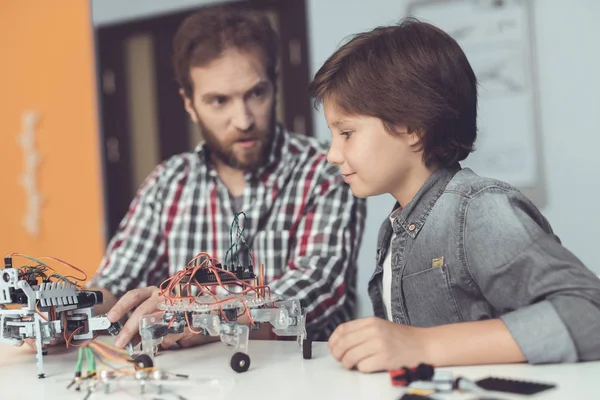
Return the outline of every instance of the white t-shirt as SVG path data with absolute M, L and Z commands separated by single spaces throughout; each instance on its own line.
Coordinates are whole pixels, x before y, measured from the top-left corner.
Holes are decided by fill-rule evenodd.
M 382 296 L 387 318 L 388 320 L 393 321 L 391 307 L 391 301 L 392 293 L 391 295 L 392 281 L 391 256 L 392 254 L 392 242 L 396 235 L 394 233 L 391 238 L 386 257 L 383 264 L 382 287 Z M 395 218 L 400 212 L 402 208 L 397 208 L 391 213 L 389 217 L 391 225 Z

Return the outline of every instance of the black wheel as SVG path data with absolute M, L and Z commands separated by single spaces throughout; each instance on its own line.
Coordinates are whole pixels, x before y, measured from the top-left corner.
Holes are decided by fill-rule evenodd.
M 151 357 L 149 355 L 145 354 L 141 354 L 133 358 L 133 361 L 136 366 L 140 368 L 152 368 L 153 366 L 153 361 Z
M 306 359 L 311 359 L 312 357 L 312 337 L 310 333 L 307 333 L 307 334 L 306 338 L 302 340 L 302 348 L 303 358 Z
M 250 363 L 250 358 L 248 354 L 240 352 L 235 352 L 232 357 L 230 364 L 233 370 L 240 373 L 245 372 L 249 369 Z

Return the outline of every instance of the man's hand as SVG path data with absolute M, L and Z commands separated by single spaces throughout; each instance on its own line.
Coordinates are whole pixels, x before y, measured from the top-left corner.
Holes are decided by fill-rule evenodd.
M 124 294 L 107 314 L 108 321 L 115 322 L 121 320 L 126 314 L 135 309 L 115 339 L 114 346 L 122 348 L 130 342 L 139 333 L 139 322 L 143 316 L 154 313 L 157 309 L 158 304 L 165 300 L 159 294 L 159 289 L 153 286 L 144 288 L 134 289 Z M 219 339 L 219 337 L 214 338 L 191 332 L 187 327 L 183 334 L 170 334 L 164 337 L 161 347 L 165 349 L 187 347 L 211 342 Z
M 110 310 L 107 314 L 107 317 L 111 323 L 119 321 L 129 312 L 135 309 L 130 317 L 124 325 L 122 330 L 115 339 L 114 346 L 122 348 L 130 342 L 139 331 L 139 323 L 142 317 L 156 311 L 157 305 L 164 300 L 159 295 L 159 290 L 156 286 L 142 288 L 134 289 L 124 294 Z
M 213 342 L 220 340 L 220 336 L 214 336 L 204 335 L 191 331 L 188 327 L 183 334 L 170 334 L 163 338 L 161 345 L 162 348 L 167 349 L 186 348 Z M 273 335 L 271 324 L 265 323 L 260 325 L 259 329 L 250 331 L 249 339 L 254 340 L 273 340 L 275 335 Z M 244 314 L 237 319 L 237 323 L 247 325 L 250 323 L 247 314 Z
M 355 368 L 362 372 L 373 372 L 397 369 L 406 366 L 416 365 L 422 362 L 430 363 L 429 349 L 422 331 L 426 328 L 420 328 L 397 324 L 375 317 L 371 317 L 352 321 L 340 325 L 333 333 L 328 342 L 330 351 L 334 358 L 346 368 L 351 369 Z
M 170 349 L 187 348 L 208 343 L 215 342 L 220 340 L 220 336 L 203 335 L 196 332 L 192 332 L 189 328 L 186 327 L 184 333 L 180 334 L 169 334 L 163 338 L 163 342 L 161 344 L 161 348 L 166 349 Z
M 143 316 L 154 313 L 157 309 L 158 304 L 165 300 L 158 294 L 160 290 L 156 287 L 147 287 L 132 290 L 124 294 L 106 315 L 110 322 L 116 322 L 122 319 L 126 314 L 135 309 L 115 339 L 114 346 L 122 348 L 129 343 L 139 333 L 139 322 Z M 194 332 L 187 328 L 183 334 L 170 334 L 164 337 L 161 346 L 164 349 L 191 347 L 197 345 L 218 341 L 221 337 L 204 335 Z M 267 324 L 263 324 L 259 330 L 250 332 L 250 339 L 272 339 L 271 327 Z M 238 323 L 243 324 L 250 323 L 245 314 L 238 319 Z

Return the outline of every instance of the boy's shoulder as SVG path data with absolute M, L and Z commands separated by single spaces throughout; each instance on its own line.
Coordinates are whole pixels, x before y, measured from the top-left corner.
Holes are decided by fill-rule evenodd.
M 488 221 L 490 226 L 496 226 L 499 219 L 505 228 L 508 221 L 513 221 L 513 227 L 520 226 L 532 232 L 540 227 L 547 232 L 553 232 L 550 224 L 535 204 L 516 187 L 503 181 L 497 179 L 481 176 L 477 174 L 469 168 L 463 168 L 457 172 L 446 187 L 445 193 L 459 194 L 466 202 L 467 207 L 462 208 L 464 213 L 468 209 L 472 219 L 477 220 L 478 224 Z
M 473 198 L 483 193 L 495 191 L 496 192 L 514 195 L 521 195 L 521 192 L 517 188 L 510 184 L 500 180 L 479 175 L 469 168 L 462 168 L 457 172 L 449 182 L 445 189 L 445 192 L 458 194 L 464 197 Z

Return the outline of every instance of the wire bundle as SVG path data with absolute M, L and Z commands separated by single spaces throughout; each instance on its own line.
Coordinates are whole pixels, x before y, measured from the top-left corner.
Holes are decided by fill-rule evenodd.
M 255 285 L 240 279 L 233 273 L 215 266 L 220 262 L 207 253 L 202 252 L 195 256 L 186 267 L 160 284 L 159 289 L 159 295 L 164 298 L 166 303 L 173 305 L 175 301 L 187 301 L 189 305 L 194 304 L 199 296 L 211 296 L 215 301 L 202 304 L 208 305 L 217 305 L 221 306 L 226 303 L 239 301 L 242 295 L 254 293 L 258 297 L 270 296 L 270 287 L 264 284 L 264 265 L 260 264 L 260 270 L 258 283 L 253 279 Z M 206 269 L 215 275 L 217 283 L 202 284 L 198 282 L 195 276 L 200 269 Z M 217 287 L 221 288 L 229 294 L 233 296 L 220 299 L 216 292 Z M 255 325 L 250 315 L 248 306 L 243 302 L 244 308 L 243 314 L 247 314 L 251 324 Z M 224 283 L 220 277 L 220 272 L 232 277 Z M 227 288 L 231 286 L 241 288 L 241 291 L 233 292 Z M 221 314 L 226 321 L 228 320 L 221 307 L 220 310 Z M 185 316 L 189 326 L 188 314 L 186 312 Z M 198 289 L 198 294 L 194 295 L 194 289 Z M 196 262 L 201 259 L 200 265 L 196 265 Z M 173 319 L 170 324 L 175 320 Z
M 240 212 L 235 215 L 230 228 L 230 246 L 225 255 L 225 265 L 228 265 L 228 259 L 232 265 L 244 265 L 240 260 L 240 251 L 237 247 L 241 246 L 247 253 L 249 262 L 253 263 L 253 256 L 251 248 L 246 241 L 244 234 L 244 227 L 240 225 L 240 216 L 243 216 L 245 223 L 246 219 L 246 215 L 244 212 Z M 234 231 L 235 233 L 235 240 L 234 237 Z
M 258 279 L 241 279 L 228 269 L 222 268 L 219 260 L 205 252 L 200 252 L 182 269 L 159 285 L 159 295 L 164 298 L 166 304 L 172 305 L 176 302 L 187 301 L 189 305 L 193 305 L 200 296 L 210 296 L 215 301 L 202 303 L 210 307 L 218 304 L 221 315 L 225 321 L 229 321 L 223 310 L 222 305 L 232 302 L 239 302 L 242 295 L 253 294 L 264 299 L 271 296 L 270 288 L 265 283 L 264 265 L 260 264 Z M 225 256 L 225 265 L 229 261 L 231 265 L 240 265 L 240 252 L 237 246 L 242 246 L 247 252 L 250 262 L 253 262 L 252 251 L 244 236 L 244 230 L 240 223 L 240 217 L 246 218 L 245 213 L 241 212 L 236 214 L 230 228 L 230 241 L 231 245 Z M 198 271 L 206 269 L 208 273 L 214 275 L 216 282 L 212 283 L 200 283 L 196 278 Z M 242 301 L 244 310 L 240 315 L 246 314 L 251 324 L 255 325 L 246 303 Z M 217 288 L 221 288 L 228 296 L 220 299 L 217 294 Z M 190 326 L 188 313 L 184 314 L 189 328 Z M 169 323 L 169 327 L 175 322 L 175 315 Z M 222 278 L 224 274 L 229 278 L 224 282 Z M 233 291 L 229 289 L 233 287 L 239 290 Z
M 35 263 L 35 265 L 26 265 L 19 267 L 19 279 L 31 281 L 40 279 L 44 282 L 52 281 L 52 280 L 65 282 L 77 287 L 81 288 L 77 281 L 86 281 L 88 277 L 85 272 L 69 263 L 54 257 L 47 257 L 35 258 L 24 254 L 16 253 L 11 253 L 5 257 L 7 258 L 18 257 L 23 258 Z M 81 277 L 77 277 L 70 275 L 63 275 L 58 273 L 53 267 L 42 261 L 42 259 L 46 260 L 50 260 L 73 269 L 82 275 Z M 49 270 L 52 272 L 48 275 Z

